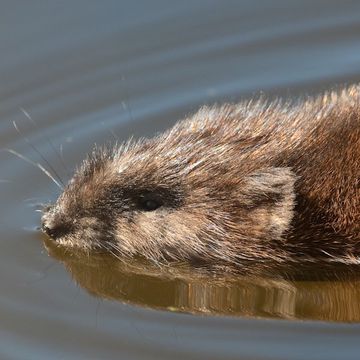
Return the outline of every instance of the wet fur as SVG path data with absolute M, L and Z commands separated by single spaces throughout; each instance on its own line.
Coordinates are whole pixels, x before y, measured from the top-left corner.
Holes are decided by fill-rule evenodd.
M 55 204 L 44 211 L 43 225 L 57 231 L 53 237 L 62 245 L 87 249 L 106 249 L 121 257 L 140 255 L 158 263 L 173 260 L 182 260 L 206 262 L 224 262 L 236 264 L 249 260 L 260 262 L 316 261 L 320 259 L 354 261 L 359 254 L 360 226 L 360 98 L 359 87 L 354 87 L 293 103 L 260 100 L 202 108 L 196 113 L 157 137 L 94 150 L 78 170 Z M 163 205 L 154 211 L 144 211 L 139 205 L 142 198 L 153 197 Z

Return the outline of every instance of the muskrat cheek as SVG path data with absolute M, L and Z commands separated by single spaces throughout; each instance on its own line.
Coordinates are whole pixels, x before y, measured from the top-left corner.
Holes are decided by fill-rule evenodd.
M 273 238 L 280 238 L 286 230 L 288 230 L 293 217 L 293 211 L 295 204 L 295 194 L 294 185 L 296 177 L 290 168 L 278 168 L 274 167 L 272 168 L 263 169 L 252 174 L 247 179 L 247 185 L 241 190 L 248 200 L 245 208 L 248 207 L 255 226 L 263 229 Z

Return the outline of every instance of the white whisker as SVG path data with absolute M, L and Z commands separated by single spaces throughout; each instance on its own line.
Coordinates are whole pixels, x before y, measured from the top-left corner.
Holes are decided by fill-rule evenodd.
M 110 133 L 113 137 L 115 141 L 119 140 L 119 136 L 116 134 L 114 130 L 110 129 L 109 131 Z
M 58 151 L 57 150 L 54 144 L 53 144 L 49 138 L 47 138 L 47 141 L 48 143 L 55 153 L 59 158 L 62 165 L 67 173 L 68 177 L 70 177 L 70 172 L 64 160 L 63 155 L 62 148 L 62 144 L 60 152 Z M 20 109 L 23 113 L 30 121 L 34 127 L 37 127 L 38 126 L 34 119 L 31 116 L 24 108 L 20 107 Z M 59 176 L 57 177 L 61 180 Z
M 30 115 L 24 108 L 20 107 L 21 112 L 31 121 L 34 126 L 36 126 L 36 123 L 35 122 Z
M 19 135 L 21 135 L 30 146 L 41 158 L 48 166 L 50 169 L 55 175 L 62 185 L 62 187 L 66 186 L 57 172 L 50 163 L 43 155 L 31 142 L 27 137 L 22 134 L 17 125 L 15 121 L 13 121 L 14 128 L 15 128 Z
M 125 76 L 123 75 L 122 74 L 121 78 L 124 83 L 125 81 L 125 101 L 122 101 L 122 105 L 125 111 L 127 111 L 129 115 L 131 121 L 133 122 L 134 120 L 131 108 L 131 107 L 127 105 L 130 104 L 129 99 L 129 95 L 128 91 L 127 80 Z
M 33 161 L 27 157 L 23 155 L 12 149 L 10 149 L 4 148 L 6 149 L 1 149 L 1 151 L 5 151 L 10 153 L 25 161 L 34 166 L 38 168 L 46 175 L 62 190 L 63 190 L 63 186 L 52 176 L 52 174 L 39 163 Z

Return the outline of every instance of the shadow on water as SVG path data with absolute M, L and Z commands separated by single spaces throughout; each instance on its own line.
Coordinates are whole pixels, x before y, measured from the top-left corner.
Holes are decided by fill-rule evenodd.
M 296 269 L 282 268 L 267 274 L 247 275 L 224 268 L 219 271 L 201 268 L 195 269 L 185 264 L 180 264 L 163 267 L 153 265 L 139 259 L 123 261 L 107 254 L 86 254 L 79 252 L 66 250 L 56 245 L 50 240 L 45 239 L 45 245 L 50 255 L 62 262 L 77 283 L 91 294 L 101 298 L 136 304 L 143 306 L 173 311 L 200 314 L 244 316 L 292 319 L 305 319 L 355 322 L 360 321 L 360 280 L 359 267 L 346 265 L 312 266 L 302 266 Z

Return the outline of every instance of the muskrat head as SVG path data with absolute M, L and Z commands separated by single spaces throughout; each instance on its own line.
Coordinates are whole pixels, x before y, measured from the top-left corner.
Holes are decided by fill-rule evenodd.
M 201 123 L 187 121 L 180 123 L 169 131 L 155 138 L 96 150 L 85 160 L 54 205 L 45 208 L 42 220 L 42 229 L 61 245 L 86 249 L 105 249 L 119 256 L 129 256 L 140 255 L 157 262 L 173 260 L 218 260 L 236 262 L 242 259 L 274 258 L 281 253 L 274 251 L 274 242 L 280 242 L 291 221 L 294 202 L 294 177 L 290 169 L 283 167 L 273 167 L 264 162 L 261 150 L 267 143 L 262 137 L 229 138 L 230 129 L 223 125 L 218 127 L 208 116 L 211 110 L 205 109 Z

